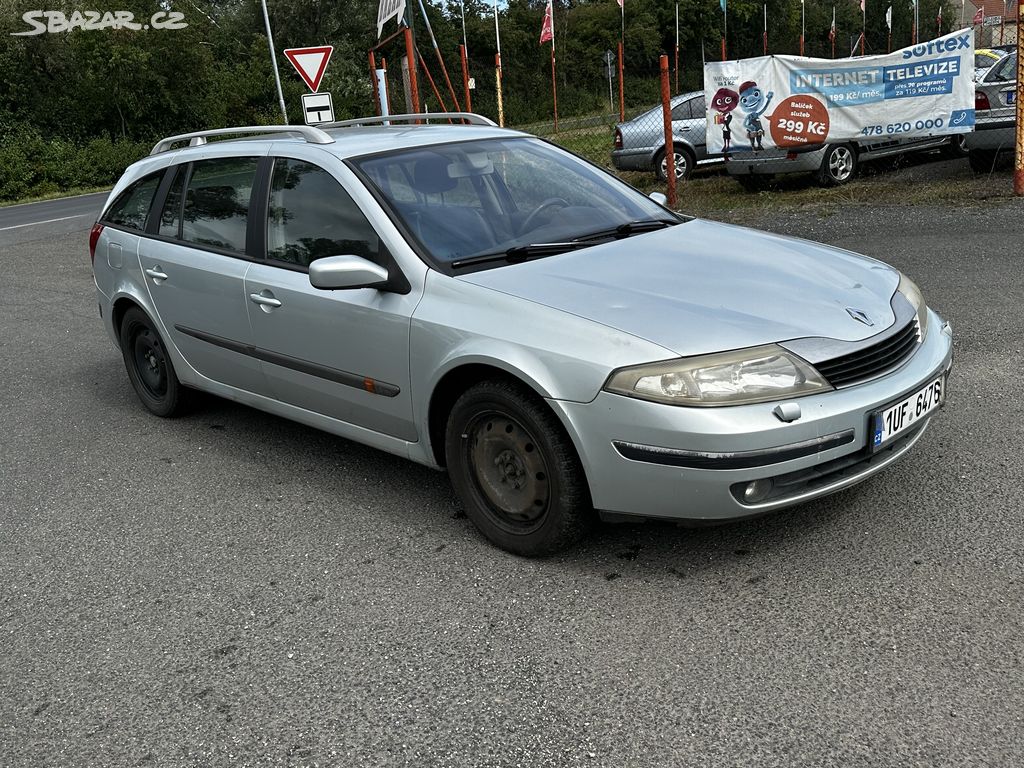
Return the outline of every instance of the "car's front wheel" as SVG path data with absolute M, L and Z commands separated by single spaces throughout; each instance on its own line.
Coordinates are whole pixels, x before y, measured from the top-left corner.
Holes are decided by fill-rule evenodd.
M 185 387 L 179 382 L 167 353 L 166 346 L 149 317 L 140 308 L 134 307 L 127 310 L 122 320 L 120 330 L 120 345 L 129 378 L 139 398 L 145 407 L 157 416 L 170 417 L 180 414 L 186 408 L 188 399 Z
M 469 518 L 486 537 L 503 549 L 522 556 L 545 556 L 564 548 L 584 536 L 593 515 L 584 474 L 573 444 L 557 419 L 540 399 L 519 383 L 499 379 L 480 382 L 463 393 L 453 407 L 446 428 L 445 453 L 449 476 Z
M 686 148 L 680 148 L 674 147 L 675 176 L 677 180 L 685 180 L 689 178 L 692 172 L 695 161 Z M 667 181 L 668 177 L 668 169 L 667 154 L 664 148 L 657 153 L 655 160 L 655 169 L 658 179 L 662 181 Z
M 826 147 L 818 175 L 818 181 L 823 186 L 837 186 L 847 183 L 854 177 L 857 167 L 857 157 L 854 148 L 848 144 L 834 144 Z

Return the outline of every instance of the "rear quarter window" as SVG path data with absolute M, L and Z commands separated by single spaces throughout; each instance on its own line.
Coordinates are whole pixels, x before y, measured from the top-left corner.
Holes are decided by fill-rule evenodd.
M 134 183 L 117 196 L 102 219 L 104 223 L 138 231 L 144 231 L 153 199 L 159 185 L 163 172 L 148 176 Z

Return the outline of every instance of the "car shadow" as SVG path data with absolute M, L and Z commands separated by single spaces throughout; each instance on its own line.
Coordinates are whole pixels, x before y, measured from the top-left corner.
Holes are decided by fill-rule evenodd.
M 311 483 L 320 497 L 336 497 L 341 511 L 354 493 L 362 500 L 368 492 L 374 498 L 373 509 L 359 512 L 389 519 L 385 526 L 424 543 L 420 550 L 427 555 L 449 548 L 472 560 L 522 559 L 496 549 L 471 525 L 444 472 L 344 438 L 213 395 L 198 393 L 188 414 L 174 419 L 160 419 L 148 413 L 138 401 L 121 367 L 105 360 L 81 366 L 77 376 L 89 385 L 93 409 L 117 417 L 124 429 L 146 434 L 151 443 L 203 445 L 204 462 L 223 455 L 226 467 L 252 463 L 252 483 L 262 501 L 264 490 Z M 656 519 L 609 523 L 595 519 L 589 536 L 580 543 L 547 559 L 533 561 L 542 571 L 599 577 L 612 581 L 623 579 L 679 578 L 732 563 L 774 556 L 817 536 L 820 530 L 830 528 L 860 493 L 856 487 L 832 497 L 751 519 L 701 527 Z M 296 511 L 307 516 L 310 537 L 338 535 L 345 527 L 345 511 L 331 512 L 326 530 L 322 504 L 312 504 Z M 344 529 L 345 536 L 360 534 Z

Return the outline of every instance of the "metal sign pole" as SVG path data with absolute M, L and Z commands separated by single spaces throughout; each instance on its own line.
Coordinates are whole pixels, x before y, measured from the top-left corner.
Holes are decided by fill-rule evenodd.
M 280 80 L 274 44 L 269 19 L 266 0 L 261 0 L 262 11 L 264 19 L 272 62 L 272 66 L 280 105 L 285 124 L 288 124 L 288 118 Z

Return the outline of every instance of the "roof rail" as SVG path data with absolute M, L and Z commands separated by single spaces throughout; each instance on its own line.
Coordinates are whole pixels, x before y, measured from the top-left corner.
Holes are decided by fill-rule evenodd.
M 193 132 L 164 138 L 153 147 L 149 155 L 155 155 L 169 150 L 174 143 L 189 140 L 189 146 L 200 146 L 206 144 L 209 137 L 254 134 L 267 134 L 286 133 L 299 134 L 307 143 L 324 144 L 334 143 L 334 139 L 317 127 L 304 125 L 277 125 L 273 126 L 251 126 L 227 128 Z
M 380 116 L 370 116 L 328 123 L 320 126 L 331 128 L 356 126 L 372 124 L 395 123 L 405 123 L 417 121 L 436 120 L 460 120 L 470 125 L 497 126 L 495 122 L 479 114 L 468 112 L 428 112 Z

